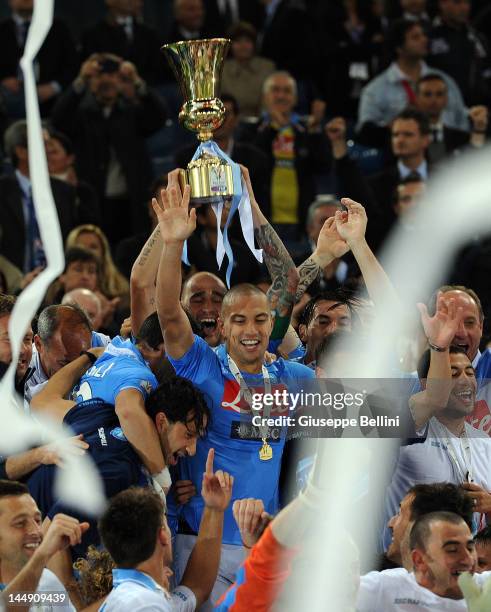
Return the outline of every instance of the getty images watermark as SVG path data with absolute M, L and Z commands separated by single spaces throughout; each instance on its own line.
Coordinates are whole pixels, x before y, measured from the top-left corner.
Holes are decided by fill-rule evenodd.
M 338 437 L 341 431 L 348 430 L 346 435 L 357 437 L 370 434 L 381 437 L 412 437 L 413 426 L 408 407 L 408 400 L 413 391 L 407 380 L 400 380 L 389 379 L 373 381 L 367 386 L 367 381 L 355 380 L 342 380 L 313 379 L 312 381 L 296 380 L 272 389 L 252 389 L 250 400 L 251 424 L 253 430 L 263 430 L 269 427 L 272 439 L 279 438 L 279 431 L 284 428 L 288 428 L 288 436 L 295 437 L 296 433 L 308 437 Z M 247 435 L 243 426 L 237 429 L 238 435 Z

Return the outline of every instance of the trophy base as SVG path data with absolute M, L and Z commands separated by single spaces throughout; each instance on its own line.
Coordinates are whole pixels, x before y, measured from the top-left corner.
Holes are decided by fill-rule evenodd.
M 231 166 L 222 159 L 218 157 L 208 155 L 204 155 L 188 164 L 187 170 L 181 171 L 181 185 L 189 184 L 191 188 L 191 195 L 190 204 L 194 207 L 209 204 L 218 203 L 224 199 L 232 198 L 234 194 L 234 190 L 232 170 Z

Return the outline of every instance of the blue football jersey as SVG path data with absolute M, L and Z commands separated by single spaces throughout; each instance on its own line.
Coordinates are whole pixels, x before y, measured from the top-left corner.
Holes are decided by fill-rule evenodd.
M 78 387 L 75 392 L 75 399 L 77 403 L 93 399 L 99 399 L 114 406 L 118 394 L 125 389 L 135 389 L 140 392 L 145 400 L 158 383 L 137 347 L 128 339 L 124 339 L 118 336 L 108 345 L 104 353 L 84 375 L 81 379 Z
M 260 429 L 252 424 L 253 415 L 248 403 L 241 399 L 240 387 L 229 369 L 225 346 L 221 346 L 216 350 L 211 349 L 202 338 L 195 336 L 193 345 L 181 359 L 175 360 L 169 358 L 178 375 L 189 379 L 203 392 L 212 415 L 206 438 L 198 440 L 196 456 L 179 460 L 180 478 L 191 480 L 199 492 L 209 449 L 215 448 L 214 470 L 222 469 L 234 476 L 233 497 L 225 515 L 223 543 L 241 545 L 240 533 L 231 512 L 234 499 L 258 498 L 263 500 L 267 512 L 274 513 L 278 511 L 278 487 L 282 453 L 285 441 L 286 428 L 270 427 L 268 433 L 268 441 L 273 450 L 273 458 L 263 462 L 259 457 L 259 451 L 262 445 Z M 293 393 L 296 379 L 314 378 L 313 371 L 302 365 L 279 359 L 266 366 L 271 380 L 271 391 L 287 389 Z M 201 496 L 194 496 L 182 509 L 182 514 L 192 529 L 198 531 L 203 509 L 203 502 Z M 262 374 L 253 375 L 242 372 L 245 381 L 253 393 L 264 393 L 264 383 Z M 273 407 L 271 411 L 271 417 L 290 414 L 288 406 Z

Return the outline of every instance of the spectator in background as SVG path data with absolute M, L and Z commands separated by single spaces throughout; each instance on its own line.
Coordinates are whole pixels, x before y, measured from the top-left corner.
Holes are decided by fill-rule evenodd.
M 323 96 L 328 102 L 330 113 L 356 119 L 360 94 L 363 87 L 380 69 L 382 51 L 383 33 L 381 20 L 374 15 L 372 8 L 373 4 L 372 0 L 345 0 L 338 3 L 327 3 L 323 15 L 319 53 L 323 55 L 323 61 L 317 66 L 318 76 L 321 80 Z
M 144 139 L 162 126 L 166 116 L 165 106 L 161 99 L 149 89 L 139 75 L 134 65 L 109 54 L 96 54 L 85 61 L 77 78 L 62 95 L 53 110 L 52 119 L 54 126 L 70 136 L 75 146 L 78 175 L 95 187 L 101 203 L 103 221 L 102 226 L 110 242 L 114 243 L 136 231 L 145 229 L 145 217 L 142 213 L 142 206 L 151 177 L 151 167 Z
M 204 0 L 205 16 L 205 26 L 212 36 L 226 36 L 231 26 L 235 26 L 239 21 L 251 23 L 255 28 L 259 27 L 264 17 L 264 8 L 263 3 L 249 0 Z
M 155 85 L 163 80 L 164 62 L 160 52 L 161 41 L 156 30 L 136 19 L 139 0 L 105 0 L 107 11 L 106 18 L 95 25 L 85 30 L 82 36 L 82 58 L 85 59 L 95 53 L 104 52 L 115 54 L 125 60 L 132 62 L 141 76 L 148 84 Z
M 411 218 L 416 206 L 426 190 L 426 185 L 421 177 L 410 175 L 400 181 L 395 190 L 393 200 L 393 206 L 395 214 L 407 229 L 412 229 Z
M 265 80 L 275 69 L 275 64 L 270 60 L 255 55 L 257 38 L 257 33 L 253 26 L 245 22 L 240 22 L 231 28 L 229 35 L 232 42 L 230 58 L 225 61 L 222 75 L 221 86 L 223 94 L 233 95 L 237 101 L 241 116 L 259 116 L 261 111 L 263 84 Z
M 44 250 L 39 232 L 32 196 L 29 169 L 27 141 L 27 124 L 23 119 L 9 126 L 5 134 L 5 151 L 10 158 L 15 169 L 14 176 L 0 176 L 0 226 L 2 233 L 0 253 L 26 274 L 45 264 Z M 63 241 L 71 229 L 80 223 L 97 221 L 97 211 L 90 208 L 90 203 L 78 201 L 76 190 L 72 186 L 52 177 L 50 182 L 58 216 Z
M 437 163 L 449 155 L 457 153 L 469 145 L 476 148 L 482 147 L 485 143 L 485 135 L 488 123 L 488 109 L 484 106 L 475 106 L 469 110 L 469 117 L 472 124 L 471 133 L 446 126 L 442 119 L 442 113 L 448 102 L 447 85 L 441 75 L 429 74 L 419 79 L 416 88 L 416 100 L 419 110 L 426 114 L 430 122 L 432 140 L 428 149 L 429 162 Z
M 427 12 L 427 0 L 399 0 L 400 7 L 402 12 L 401 17 L 407 20 L 418 22 L 423 25 L 426 32 L 431 24 L 431 19 Z
M 129 279 L 131 275 L 131 270 L 148 238 L 148 232 L 142 232 L 122 240 L 118 245 L 115 254 L 115 260 L 118 268 L 123 274 L 126 279 Z M 157 219 L 151 202 L 152 198 L 159 198 L 161 190 L 167 187 L 167 175 L 165 174 L 155 178 L 149 191 L 150 195 L 147 207 L 148 216 L 151 224 L 150 233 L 152 233 L 157 225 Z
M 167 40 L 168 43 L 184 40 L 188 40 L 206 38 L 208 34 L 204 28 L 205 12 L 203 0 L 174 0 L 173 7 L 173 24 Z
M 76 246 L 85 248 L 96 254 L 100 263 L 100 289 L 104 295 L 111 298 L 118 297 L 126 297 L 129 292 L 129 284 L 125 277 L 121 274 L 114 263 L 108 241 L 105 235 L 100 228 L 94 225 L 82 225 L 73 229 L 68 236 L 66 242 L 65 246 L 67 250 Z
M 448 89 L 448 104 L 443 114 L 443 119 L 448 126 L 463 130 L 468 130 L 468 119 L 461 92 L 453 79 L 442 71 L 428 67 L 424 60 L 427 54 L 428 40 L 421 25 L 412 21 L 396 20 L 388 33 L 388 42 L 395 59 L 389 67 L 365 87 L 361 95 L 357 128 L 360 132 L 360 140 L 372 146 L 384 146 L 386 135 L 384 128 L 389 125 L 395 116 L 409 105 L 414 105 L 416 101 L 415 87 L 418 80 L 429 73 L 435 73 L 444 78 Z
M 24 50 L 31 21 L 33 9 L 33 0 L 8 0 L 13 15 L 0 23 L 0 92 L 5 101 L 8 115 L 14 119 L 25 117 L 23 78 L 19 62 Z M 67 26 L 61 21 L 55 18 L 52 26 L 35 59 L 35 71 L 37 83 L 37 90 L 42 116 L 48 116 L 53 103 L 63 89 L 75 77 L 78 66 L 78 61 L 75 46 Z
M 325 171 L 328 165 L 328 157 L 324 136 L 317 128 L 321 120 L 320 116 L 308 127 L 293 110 L 297 99 L 296 81 L 288 72 L 274 72 L 266 79 L 263 89 L 265 114 L 257 126 L 252 142 L 268 156 L 271 175 L 271 212 L 270 217 L 278 234 L 287 247 L 298 241 L 302 232 L 308 207 L 315 195 L 315 173 Z
M 311 26 L 306 8 L 304 3 L 293 2 L 289 0 L 262 0 L 265 7 L 265 16 L 259 32 L 259 54 L 273 61 L 279 70 L 285 70 L 291 73 L 297 81 L 301 81 L 303 86 L 312 76 L 312 61 L 315 56 L 314 42 L 311 33 Z
M 81 247 L 72 247 L 65 252 L 65 267 L 64 271 L 46 292 L 45 305 L 55 304 L 59 304 L 64 294 L 78 288 L 86 288 L 93 292 L 99 289 L 100 265 L 99 259 L 93 252 Z
M 430 38 L 428 61 L 430 65 L 443 71 L 455 80 L 461 91 L 467 105 L 487 103 L 491 102 L 491 80 L 489 74 L 491 64 L 488 46 L 488 42 L 482 33 L 478 34 L 469 24 L 471 5 L 471 0 L 438 0 L 439 14 L 435 20 L 429 34 Z
M 339 189 L 354 199 L 365 202 L 370 220 L 369 231 L 369 242 L 375 250 L 379 247 L 395 220 L 394 211 L 391 204 L 396 187 L 401 181 L 409 176 L 426 181 L 431 170 L 425 157 L 430 141 L 430 131 L 427 117 L 416 109 L 408 109 L 398 114 L 392 123 L 391 132 L 392 153 L 396 163 L 389 163 L 384 170 L 368 178 L 362 175 L 356 162 L 349 157 L 346 141 L 346 124 L 343 118 L 335 118 L 326 125 L 326 133 L 331 142 L 334 161 L 334 171 L 339 183 Z
M 75 157 L 73 145 L 69 138 L 51 127 L 44 130 L 45 146 L 48 167 L 48 171 L 51 177 L 66 182 L 74 187 L 77 195 L 78 205 L 84 208 L 89 208 L 94 211 L 94 223 L 101 224 L 101 215 L 99 203 L 97 196 L 93 188 L 89 183 L 79 180 L 75 168 Z
M 16 299 L 14 296 L 0 294 L 0 362 L 9 365 L 12 360 L 12 353 L 9 332 L 9 325 L 10 317 L 14 308 Z M 25 382 L 29 378 L 31 371 L 29 368 L 32 356 L 32 350 L 33 334 L 30 323 L 22 340 L 15 375 L 15 386 L 17 391 L 23 395 Z
M 76 288 L 64 294 L 60 304 L 76 304 L 84 310 L 90 321 L 94 331 L 99 331 L 103 321 L 102 303 L 98 295 L 89 289 L 83 288 Z

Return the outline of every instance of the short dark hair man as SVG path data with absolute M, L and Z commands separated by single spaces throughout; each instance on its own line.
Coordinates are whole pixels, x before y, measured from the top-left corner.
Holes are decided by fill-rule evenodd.
M 117 565 L 117 569 L 113 570 L 113 589 L 101 609 L 107 612 L 130 608 L 137 609 L 144 602 L 152 606 L 152 610 L 168 610 L 168 599 L 175 599 L 181 604 L 189 599 L 194 600 L 195 608 L 199 608 L 208 598 L 216 578 L 220 559 L 223 522 L 223 514 L 229 503 L 232 495 L 233 477 L 221 471 L 213 473 L 214 450 L 210 450 L 208 456 L 201 492 L 205 505 L 197 540 L 180 584 L 169 597 L 169 577 L 171 573 L 172 553 L 171 534 L 167 523 L 161 498 L 152 490 L 134 488 L 122 492 L 113 498 L 99 522 L 99 529 L 102 541 Z
M 430 72 L 440 74 L 445 80 L 448 87 L 449 99 L 445 114 L 445 122 L 452 127 L 465 130 L 468 126 L 467 114 L 462 96 L 456 83 L 451 77 L 442 71 L 430 67 L 424 62 L 428 49 L 428 40 L 421 23 L 400 19 L 393 23 L 387 35 L 387 42 L 393 52 L 394 60 L 390 66 L 375 78 L 363 89 L 360 100 L 358 123 L 358 129 L 362 129 L 365 134 L 365 140 L 381 127 L 389 125 L 396 115 L 408 106 L 415 104 L 415 94 L 414 89 L 419 78 Z M 375 146 L 380 143 L 374 142 Z
M 444 123 L 442 115 L 448 101 L 448 88 L 444 78 L 440 75 L 430 73 L 420 78 L 416 85 L 416 103 L 419 109 L 428 116 L 430 122 L 432 141 L 428 149 L 430 163 L 435 163 L 449 155 L 458 153 L 470 145 L 475 148 L 481 148 L 485 143 L 485 134 L 488 123 L 488 112 L 486 106 L 474 106 L 469 111 L 469 117 L 472 125 L 470 133 L 466 131 L 450 127 Z
M 410 530 L 415 521 L 426 514 L 438 511 L 444 511 L 453 512 L 463 518 L 472 529 L 473 511 L 473 503 L 463 489 L 455 484 L 442 482 L 433 484 L 420 484 L 412 486 L 400 503 L 399 512 L 389 520 L 388 526 L 392 533 L 392 540 L 385 555 L 388 561 L 394 566 L 403 566 L 409 571 L 412 567 L 412 562 L 410 558 L 409 539 Z
M 417 520 L 411 530 L 409 542 L 414 573 L 409 572 L 403 568 L 398 568 L 381 572 L 371 572 L 361 577 L 357 608 L 358 612 L 373 612 L 381 610 L 385 612 L 397 612 L 410 606 L 417 610 L 452 610 L 456 612 L 464 612 L 468 609 L 457 579 L 463 572 L 475 572 L 476 558 L 475 544 L 469 527 L 461 517 L 451 512 L 433 512 L 424 515 Z M 487 572 L 473 578 L 481 586 L 491 575 Z
M 9 326 L 10 317 L 15 305 L 16 297 L 4 294 L 0 294 L 0 361 L 8 365 L 12 361 L 11 349 L 8 326 Z M 31 375 L 30 365 L 32 354 L 32 348 L 33 334 L 30 324 L 21 343 L 18 362 L 15 377 L 16 390 L 23 395 L 25 381 Z
M 27 487 L 19 482 L 0 480 L 0 550 L 1 580 L 0 591 L 7 587 L 7 592 L 11 591 L 13 596 L 17 591 L 44 592 L 61 592 L 64 596 L 64 600 L 60 601 L 60 611 L 70 612 L 74 610 L 63 585 L 52 571 L 45 567 L 49 560 L 57 551 L 65 549 L 68 544 L 75 545 L 89 526 L 85 523 L 80 523 L 71 517 L 60 514 L 54 517 L 49 529 L 43 537 L 42 517 L 36 502 L 31 496 Z

